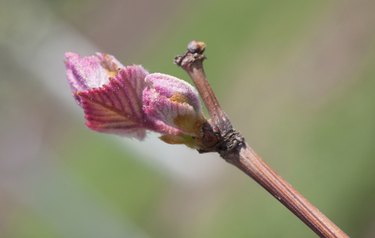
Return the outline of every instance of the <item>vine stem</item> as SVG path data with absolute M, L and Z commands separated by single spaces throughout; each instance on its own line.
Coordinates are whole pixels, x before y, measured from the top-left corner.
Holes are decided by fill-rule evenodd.
M 186 53 L 175 58 L 175 63 L 184 69 L 192 79 L 198 90 L 211 117 L 208 127 L 202 128 L 202 148 L 197 150 L 202 153 L 207 152 L 218 152 L 224 160 L 240 169 L 264 188 L 309 227 L 313 231 L 322 238 L 345 238 L 349 236 L 331 221 L 286 181 L 280 176 L 259 156 L 255 152 L 245 141 L 238 131 L 233 129 L 231 122 L 222 110 L 218 101 L 206 77 L 203 66 L 205 45 L 203 42 L 195 41 L 190 42 Z

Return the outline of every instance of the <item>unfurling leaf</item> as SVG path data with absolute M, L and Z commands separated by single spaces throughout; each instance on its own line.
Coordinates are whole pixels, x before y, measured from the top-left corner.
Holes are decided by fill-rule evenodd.
M 74 53 L 65 53 L 65 62 L 67 73 L 67 78 L 74 96 L 79 105 L 84 109 L 86 124 L 90 129 L 101 132 L 110 133 L 134 137 L 138 139 L 144 139 L 147 129 L 162 134 L 161 139 L 169 144 L 185 144 L 194 148 L 199 142 L 201 127 L 206 121 L 202 113 L 197 91 L 189 84 L 179 79 L 169 75 L 158 73 L 149 74 L 141 65 L 124 66 L 111 55 L 98 53 L 92 56 L 82 57 Z
M 145 130 L 147 127 L 147 120 L 142 110 L 142 91 L 144 87 L 143 79 L 146 71 L 141 66 L 129 66 L 120 70 L 117 75 L 106 84 L 101 87 L 81 92 L 77 92 L 77 96 L 80 100 L 80 103 L 85 113 L 86 120 L 86 125 L 90 128 L 97 131 L 132 136 L 141 139 L 143 139 L 145 135 Z

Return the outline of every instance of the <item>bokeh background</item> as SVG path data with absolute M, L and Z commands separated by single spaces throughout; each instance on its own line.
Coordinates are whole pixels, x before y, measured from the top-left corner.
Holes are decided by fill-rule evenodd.
M 92 132 L 85 128 L 82 112 L 72 98 L 64 75 L 63 52 L 72 51 L 85 55 L 98 51 L 111 53 L 125 64 L 141 64 L 151 72 L 164 72 L 190 81 L 185 73 L 172 63 L 174 56 L 183 52 L 192 38 L 207 42 L 206 71 L 214 89 L 235 126 L 260 155 L 314 204 L 352 237 L 375 237 L 375 1 L 371 0 L 245 0 L 218 1 L 208 0 L 174 1 L 170 0 L 44 1 L 0 0 L 0 238 L 47 238 L 138 237 L 146 238 L 235 237 L 316 237 L 313 233 L 273 198 L 245 175 L 213 154 L 202 155 L 181 146 L 165 145 L 152 134 L 145 142 Z

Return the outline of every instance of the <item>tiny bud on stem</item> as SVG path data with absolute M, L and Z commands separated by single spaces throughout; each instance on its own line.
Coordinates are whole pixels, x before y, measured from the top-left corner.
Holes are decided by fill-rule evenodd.
M 208 81 L 207 81 L 203 66 L 203 60 L 206 58 L 203 54 L 206 46 L 204 42 L 196 41 L 191 41 L 188 45 L 187 51 L 184 55 L 175 57 L 175 63 L 186 71 L 193 81 L 196 86 L 199 93 L 210 115 L 212 121 L 215 126 L 214 131 L 226 132 L 232 128 L 229 120 L 226 115 L 223 111 Z

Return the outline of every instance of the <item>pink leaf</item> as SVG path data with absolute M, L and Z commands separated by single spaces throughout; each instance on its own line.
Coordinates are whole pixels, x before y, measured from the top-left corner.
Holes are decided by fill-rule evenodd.
M 159 73 L 153 73 L 147 75 L 145 80 L 147 84 L 147 86 L 143 92 L 143 109 L 146 115 L 155 122 L 156 129 L 164 134 L 169 134 L 173 135 L 186 134 L 195 136 L 199 133 L 199 129 L 204 120 L 201 110 L 198 94 L 194 87 L 182 80 L 170 75 Z
M 195 138 L 200 135 L 200 128 L 206 120 L 202 114 L 198 94 L 192 86 L 182 80 L 169 75 L 159 73 L 149 74 L 141 65 L 124 66 L 112 55 L 100 53 L 94 55 L 82 57 L 75 53 L 67 52 L 65 56 L 65 63 L 68 81 L 75 98 L 84 111 L 87 127 L 95 131 L 135 137 L 139 139 L 144 139 L 147 130 L 157 132 L 163 135 L 161 139 L 171 144 L 182 143 L 192 147 L 198 143 Z
M 93 88 L 89 90 L 81 91 L 77 92 L 76 95 L 80 100 L 80 104 L 84 110 L 86 121 L 86 125 L 90 128 L 96 131 L 131 136 L 141 139 L 145 138 L 145 129 L 148 129 L 150 123 L 149 123 L 142 110 L 142 92 L 145 87 L 145 83 L 144 79 L 148 73 L 143 67 L 134 65 L 122 68 L 116 76 L 110 79 L 109 83 L 105 84 L 99 88 Z

